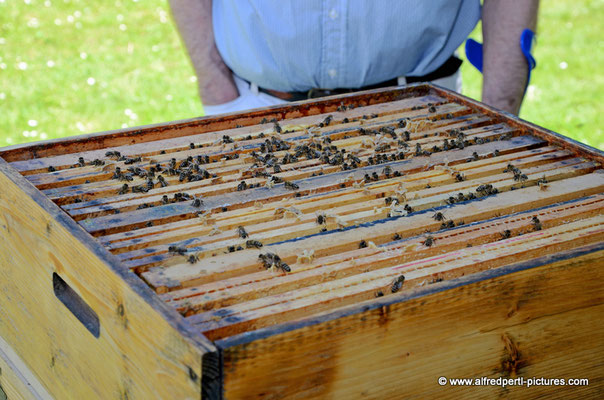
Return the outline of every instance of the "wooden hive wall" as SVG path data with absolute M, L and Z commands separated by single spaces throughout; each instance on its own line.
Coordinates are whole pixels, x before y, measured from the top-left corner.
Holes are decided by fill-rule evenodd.
M 119 271 L 136 273 L 167 305 L 177 310 L 197 332 L 218 343 L 228 356 L 246 332 L 260 332 L 349 307 L 401 300 L 407 295 L 488 271 L 538 260 L 550 254 L 563 254 L 603 243 L 604 175 L 601 170 L 602 154 L 448 92 L 423 84 L 400 90 L 381 91 L 298 105 L 141 130 L 72 140 L 54 144 L 17 147 L 0 154 L 15 169 L 114 255 Z M 262 264 L 268 254 L 278 255 L 281 261 Z

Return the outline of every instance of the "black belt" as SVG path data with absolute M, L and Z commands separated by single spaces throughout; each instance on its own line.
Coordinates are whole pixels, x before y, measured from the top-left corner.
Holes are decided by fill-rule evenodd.
M 331 89 L 318 89 L 314 88 L 303 92 L 284 92 L 258 87 L 259 91 L 287 101 L 296 101 L 354 92 L 363 90 L 367 90 L 398 85 L 398 78 L 393 79 L 376 84 L 366 86 L 354 89 L 343 88 Z M 447 61 L 436 70 L 428 74 L 421 76 L 414 76 L 406 77 L 406 82 L 409 83 L 433 81 L 434 80 L 450 76 L 457 72 L 463 61 L 455 56 L 451 56 Z

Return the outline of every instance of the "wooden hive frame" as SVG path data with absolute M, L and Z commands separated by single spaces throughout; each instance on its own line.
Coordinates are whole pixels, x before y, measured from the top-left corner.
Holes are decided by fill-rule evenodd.
M 604 178 L 601 152 L 441 88 L 423 84 L 358 93 L 235 114 L 14 146 L 0 150 L 0 321 L 0 335 L 52 396 L 59 398 L 206 398 L 313 397 L 317 398 L 386 397 L 535 397 L 554 394 L 596 396 L 603 388 L 604 329 L 598 321 L 604 316 L 604 303 L 600 282 L 604 252 Z M 589 387 L 440 387 L 437 377 L 502 376 L 590 378 Z M 250 154 L 267 141 L 277 147 L 273 153 L 280 158 L 306 143 L 296 161 L 268 168 Z M 115 170 L 156 165 L 175 169 L 145 191 L 145 179 L 134 176 L 128 181 Z M 181 178 L 170 158 L 209 156 L 193 163 L 210 173 L 197 179 Z M 257 257 L 270 253 L 280 255 L 267 272 Z M 308 154 L 313 149 L 337 146 L 325 160 Z M 122 158 L 105 156 L 106 151 L 119 151 Z M 116 194 L 125 182 L 129 193 Z M 334 161 L 343 148 L 343 160 Z

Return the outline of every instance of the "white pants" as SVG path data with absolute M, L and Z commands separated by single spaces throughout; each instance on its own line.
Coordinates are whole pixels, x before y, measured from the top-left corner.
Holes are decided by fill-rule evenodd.
M 228 113 L 286 103 L 286 101 L 259 91 L 257 85 L 251 82 L 251 84 L 237 76 L 233 75 L 235 83 L 239 93 L 239 97 L 229 102 L 217 105 L 205 105 L 204 108 L 205 115 L 214 115 Z M 454 74 L 447 77 L 437 79 L 430 82 L 435 84 L 457 92 L 461 94 L 462 83 L 460 69 Z M 406 84 L 404 77 L 398 79 L 398 84 L 402 85 Z

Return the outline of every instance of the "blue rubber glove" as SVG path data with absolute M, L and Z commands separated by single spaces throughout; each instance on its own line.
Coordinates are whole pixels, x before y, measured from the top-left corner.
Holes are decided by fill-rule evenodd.
M 536 61 L 531 52 L 536 35 L 531 29 L 524 29 L 521 34 L 520 39 L 520 48 L 526 59 L 529 67 L 528 70 L 528 74 L 524 92 L 526 93 L 531 77 L 531 70 L 536 67 Z M 482 73 L 483 71 L 483 45 L 473 39 L 467 39 L 465 46 L 466 57 L 470 63 Z

